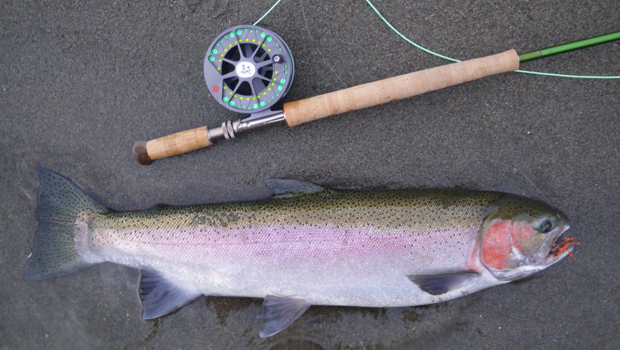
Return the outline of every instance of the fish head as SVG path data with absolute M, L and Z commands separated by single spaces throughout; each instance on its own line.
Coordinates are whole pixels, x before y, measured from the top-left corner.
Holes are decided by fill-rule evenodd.
M 570 226 L 567 217 L 560 211 L 543 202 L 519 196 L 507 194 L 489 207 L 490 211 L 483 223 L 480 236 L 480 259 L 482 263 L 498 280 L 509 281 L 520 279 L 547 268 L 570 254 L 574 246 L 564 239 L 559 239 Z

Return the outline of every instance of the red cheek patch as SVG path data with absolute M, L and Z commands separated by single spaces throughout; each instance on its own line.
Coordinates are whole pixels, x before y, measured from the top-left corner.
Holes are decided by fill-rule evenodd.
M 482 258 L 484 262 L 488 267 L 496 269 L 503 269 L 506 255 L 511 251 L 510 241 L 509 238 L 511 222 L 510 220 L 505 220 L 503 221 L 497 221 L 492 223 L 488 228 L 486 232 L 483 244 Z
M 517 248 L 522 254 L 524 250 L 528 248 L 528 241 L 531 237 L 535 235 L 536 233 L 533 228 L 526 223 L 521 222 L 518 224 L 512 225 L 510 233 L 513 241 L 512 244 L 515 248 Z

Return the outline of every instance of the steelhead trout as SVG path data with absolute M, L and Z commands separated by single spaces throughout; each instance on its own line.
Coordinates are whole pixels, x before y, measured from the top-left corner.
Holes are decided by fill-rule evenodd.
M 40 179 L 37 216 L 39 224 L 34 240 L 32 260 L 24 278 L 40 279 L 74 272 L 96 263 L 111 262 L 141 269 L 140 291 L 144 320 L 161 317 L 203 295 L 265 298 L 260 316 L 265 320 L 260 337 L 272 336 L 288 326 L 311 305 L 333 305 L 371 307 L 395 307 L 438 303 L 531 275 L 559 261 L 571 252 L 574 243 L 558 237 L 570 227 L 565 215 L 542 202 L 507 193 L 458 190 L 384 190 L 370 191 L 330 189 L 300 180 L 267 180 L 274 195 L 265 200 L 181 207 L 160 206 L 144 211 L 118 212 L 105 208 L 68 179 L 49 170 L 37 169 Z

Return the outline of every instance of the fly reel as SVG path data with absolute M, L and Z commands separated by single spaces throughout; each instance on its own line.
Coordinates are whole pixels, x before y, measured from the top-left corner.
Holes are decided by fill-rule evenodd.
M 212 95 L 221 105 L 234 112 L 254 114 L 269 109 L 283 97 L 291 87 L 294 75 L 294 63 L 292 55 L 287 45 L 277 34 L 261 27 L 250 25 L 239 25 L 231 28 L 219 34 L 209 47 L 204 62 L 204 74 L 206 83 Z

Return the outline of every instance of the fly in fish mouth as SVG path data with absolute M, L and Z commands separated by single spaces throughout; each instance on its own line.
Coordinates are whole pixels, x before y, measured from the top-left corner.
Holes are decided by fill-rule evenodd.
M 549 253 L 549 255 L 553 255 L 553 258 L 556 259 L 563 254 L 568 253 L 574 260 L 574 256 L 572 254 L 573 246 L 580 245 L 580 242 L 574 242 L 574 238 L 570 238 L 563 236 L 558 238 L 558 239 L 554 244 L 552 248 Z

